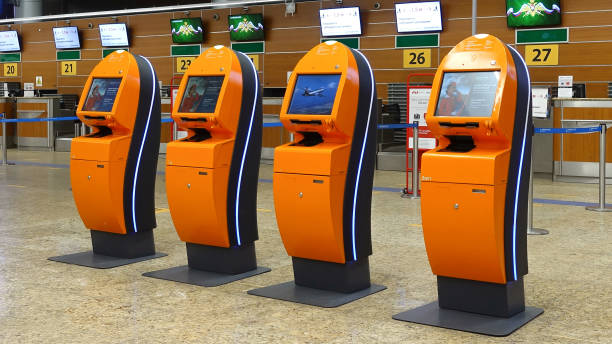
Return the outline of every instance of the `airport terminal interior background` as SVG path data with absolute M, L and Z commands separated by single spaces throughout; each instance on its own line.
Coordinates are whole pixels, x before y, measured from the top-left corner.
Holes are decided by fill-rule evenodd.
M 291 140 L 290 132 L 281 127 L 264 127 L 262 156 L 257 194 L 257 262 L 273 271 L 218 287 L 208 288 L 143 277 L 141 273 L 186 264 L 185 246 L 175 231 L 166 196 L 165 147 L 173 138 L 172 123 L 162 123 L 161 144 L 155 188 L 156 250 L 169 256 L 111 269 L 94 269 L 48 261 L 49 257 L 91 249 L 91 238 L 76 209 L 70 182 L 70 141 L 82 131 L 76 122 L 7 123 L 8 163 L 0 167 L 0 342 L 13 343 L 379 343 L 610 343 L 612 336 L 612 213 L 589 211 L 584 208 L 600 204 L 600 134 L 535 134 L 533 141 L 533 228 L 546 229 L 548 235 L 528 235 L 529 272 L 525 277 L 525 304 L 544 309 L 544 313 L 508 337 L 499 338 L 393 320 L 392 315 L 436 300 L 436 276 L 432 274 L 424 244 L 420 198 L 405 197 L 412 184 L 406 129 L 379 129 L 371 217 L 373 254 L 370 258 L 371 281 L 388 289 L 337 308 L 321 308 L 247 295 L 247 290 L 293 280 L 292 262 L 283 245 L 276 220 L 272 185 L 274 148 Z M 289 74 L 303 55 L 323 40 L 334 38 L 362 52 L 372 65 L 379 101 L 378 124 L 409 123 L 407 100 L 410 87 L 431 85 L 436 68 L 455 45 L 472 34 L 472 0 L 441 0 L 441 31 L 398 32 L 394 0 L 285 1 L 228 5 L 225 1 L 214 1 L 214 8 L 201 1 L 4 1 L 0 31 L 17 31 L 20 50 L 0 54 L 0 108 L 7 118 L 46 118 L 76 116 L 76 107 L 90 72 L 109 53 L 116 49 L 101 46 L 98 24 L 126 23 L 130 52 L 149 58 L 162 85 L 162 118 L 170 118 L 172 95 L 192 59 L 216 44 L 245 50 L 252 58 L 262 83 L 264 123 L 277 123 Z M 549 95 L 543 116 L 534 119 L 535 128 L 586 128 L 612 121 L 612 28 L 610 24 L 612 1 L 543 0 L 560 4 L 560 22 L 534 27 L 509 27 L 506 0 L 479 0 L 476 13 L 476 32 L 491 34 L 517 49 L 527 60 L 532 85 Z M 322 37 L 319 9 L 359 7 L 362 33 L 339 37 Z M 36 16 L 202 3 L 203 8 L 83 17 L 9 23 L 18 12 Z M 239 42 L 230 40 L 227 17 L 238 14 L 263 14 L 264 40 Z M 201 44 L 173 44 L 169 20 L 201 17 L 204 33 Z M 67 50 L 56 49 L 53 27 L 77 26 L 81 47 Z M 607 133 L 607 184 L 612 176 L 612 141 Z M 554 101 L 565 90 L 573 101 Z M 605 197 L 612 200 L 612 187 L 603 188 Z M 287 10 L 286 2 L 295 3 L 294 14 Z M 27 10 L 12 7 L 33 2 Z

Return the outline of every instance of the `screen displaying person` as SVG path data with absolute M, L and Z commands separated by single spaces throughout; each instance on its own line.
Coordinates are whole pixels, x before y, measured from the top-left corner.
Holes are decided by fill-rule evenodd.
M 196 84 L 192 84 L 189 88 L 186 95 L 183 100 L 181 108 L 181 112 L 194 112 L 198 105 L 202 96 L 202 94 L 198 93 L 197 90 L 197 86 Z
M 444 94 L 440 98 L 438 107 L 438 111 L 437 115 L 442 116 L 461 116 L 462 112 L 465 107 L 465 95 L 461 94 L 457 89 L 457 82 L 450 82 L 447 86 Z

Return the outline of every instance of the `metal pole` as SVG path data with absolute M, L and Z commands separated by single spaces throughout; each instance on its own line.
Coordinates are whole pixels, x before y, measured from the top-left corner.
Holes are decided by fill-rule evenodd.
M 412 193 L 410 198 L 415 199 L 420 198 L 418 194 L 419 184 L 418 148 L 419 130 L 418 124 L 419 126 L 419 121 L 412 121 L 415 126 L 413 129 L 413 139 L 412 162 Z
M 173 121 L 172 134 L 172 139 L 173 141 L 177 140 L 178 131 L 178 127 L 176 122 Z
M 7 143 L 7 133 L 6 122 L 2 121 L 2 130 L 3 134 L 2 139 L 2 157 L 3 155 L 2 165 L 8 165 Z
M 608 212 L 612 211 L 612 208 L 607 208 L 605 203 L 606 179 L 606 141 L 607 123 L 600 123 L 600 140 L 599 149 L 600 153 L 599 170 L 599 207 L 586 207 L 587 210 L 602 212 Z
M 78 137 L 79 136 L 80 128 L 79 122 L 74 122 L 74 138 Z
M 86 127 L 85 123 L 81 122 L 80 121 L 80 126 L 81 136 L 85 136 L 86 134 Z
M 530 161 L 532 161 L 530 171 L 529 189 L 528 204 L 528 212 L 527 235 L 545 235 L 549 234 L 549 231 L 545 229 L 535 228 L 533 226 L 533 181 L 534 177 L 533 160 L 533 154 Z
M 477 0 L 472 0 L 472 35 L 476 35 L 477 30 L 477 26 L 476 22 L 477 20 Z

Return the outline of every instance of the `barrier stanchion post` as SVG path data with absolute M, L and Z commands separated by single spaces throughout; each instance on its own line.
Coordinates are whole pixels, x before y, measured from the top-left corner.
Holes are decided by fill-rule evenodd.
M 178 128 L 177 123 L 173 121 L 172 128 L 172 139 L 173 141 L 177 140 L 178 132 Z
M 538 228 L 534 228 L 533 225 L 533 182 L 534 178 L 533 165 L 533 155 L 532 160 L 530 171 L 529 189 L 528 202 L 528 212 L 527 235 L 545 235 L 549 234 L 549 230 Z
M 3 121 L 2 124 L 2 158 L 2 165 L 8 165 L 7 143 L 7 133 L 6 122 Z M 4 119 L 4 114 L 0 115 L 0 119 Z
M 416 127 L 413 127 L 413 138 L 412 161 L 412 193 L 410 198 L 415 199 L 419 199 L 418 191 L 419 187 L 419 175 L 418 168 L 419 170 L 418 157 L 418 143 L 419 133 L 418 121 L 414 121 L 413 123 Z
M 600 139 L 599 150 L 600 154 L 599 167 L 599 205 L 596 207 L 586 207 L 587 210 L 602 212 L 611 212 L 612 208 L 606 207 L 605 195 L 606 187 L 606 145 L 607 123 L 600 123 Z

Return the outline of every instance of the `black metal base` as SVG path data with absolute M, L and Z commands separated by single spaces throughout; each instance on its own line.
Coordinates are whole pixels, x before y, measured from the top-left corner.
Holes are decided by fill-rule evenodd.
M 187 265 L 185 265 L 167 269 L 143 273 L 143 276 L 171 281 L 207 287 L 215 287 L 261 274 L 271 271 L 271 269 L 266 267 L 257 267 L 254 269 L 243 273 L 235 274 L 229 274 L 206 271 L 191 268 Z
M 61 256 L 51 257 L 48 260 L 102 269 L 106 269 L 161 257 L 166 256 L 164 253 L 156 253 L 155 250 L 153 230 L 149 230 L 127 235 L 113 233 L 100 231 L 90 230 L 92 242 L 93 251 L 89 251 Z
M 515 281 L 501 284 L 437 276 L 438 290 L 438 301 L 440 308 L 481 314 L 499 317 L 510 317 L 525 310 L 523 281 L 522 277 Z
M 187 256 L 188 260 L 188 266 L 191 268 L 204 271 L 228 274 L 238 274 L 253 270 L 257 268 L 255 248 L 254 241 L 241 246 L 228 248 L 203 245 L 191 243 L 186 243 Z
M 507 336 L 542 313 L 542 309 L 524 306 L 524 290 L 522 277 L 515 281 L 502 284 L 483 282 L 438 276 L 438 301 L 395 315 L 393 319 L 489 335 L 496 336 Z
M 294 281 L 248 291 L 248 294 L 304 304 L 328 308 L 335 307 L 345 304 L 386 289 L 385 286 L 370 284 L 368 256 L 359 261 L 340 264 L 293 257 Z
M 127 235 L 94 230 L 90 230 L 93 249 L 94 253 L 113 257 L 126 258 L 135 258 L 153 255 L 155 254 L 155 248 L 153 230 L 147 230 Z
M 525 310 L 510 317 L 499 317 L 459 311 L 439 308 L 437 300 L 426 305 L 394 315 L 392 319 L 426 325 L 468 332 L 500 337 L 509 335 L 538 316 L 543 313 L 543 309 L 532 307 L 525 307 Z
M 305 287 L 345 293 L 350 293 L 370 287 L 369 261 L 367 256 L 360 260 L 348 262 L 343 264 L 293 257 L 292 256 L 295 284 Z
M 239 247 L 233 247 L 227 248 L 203 245 L 191 243 L 186 243 L 188 261 L 188 265 L 175 267 L 167 269 L 144 273 L 143 276 L 173 281 L 183 283 L 207 287 L 214 287 L 250 277 L 271 271 L 271 269 L 264 267 L 258 267 L 256 261 L 255 247 L 254 243 L 249 243 Z

